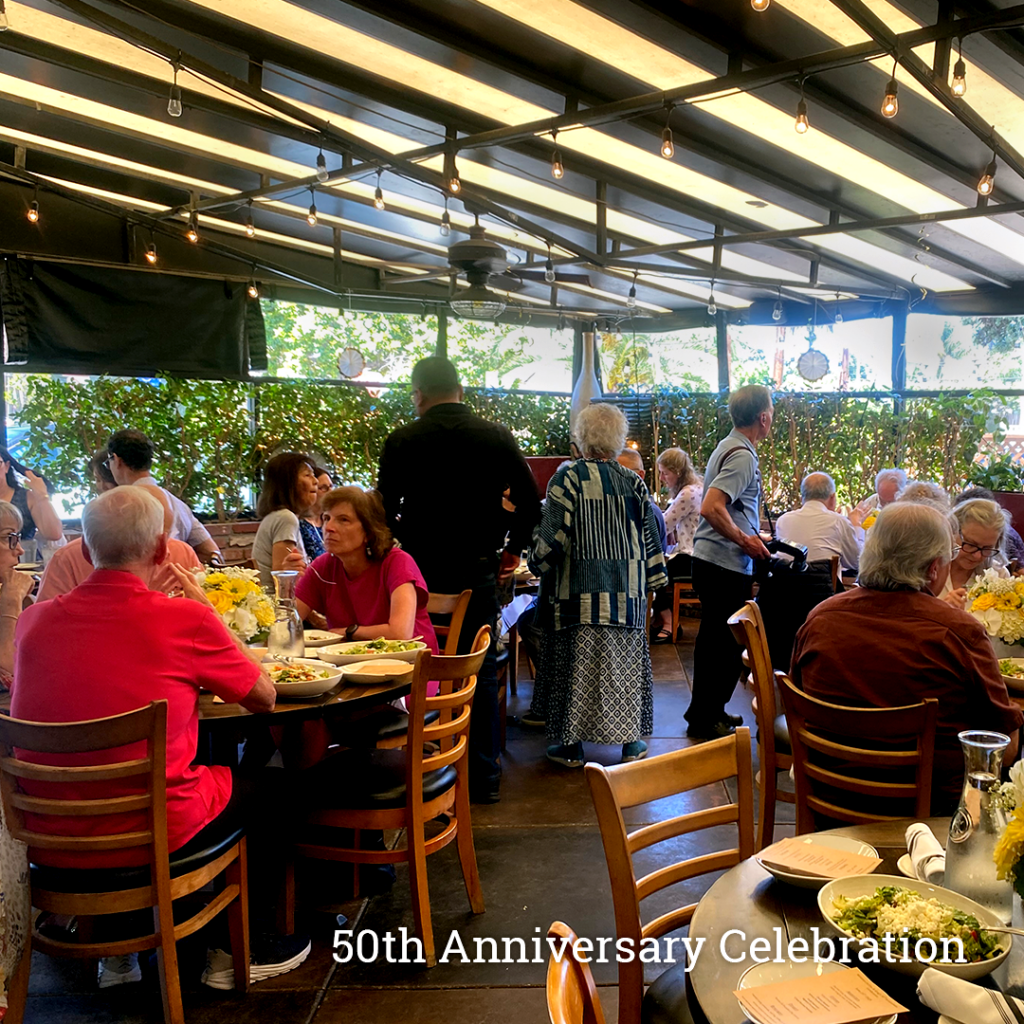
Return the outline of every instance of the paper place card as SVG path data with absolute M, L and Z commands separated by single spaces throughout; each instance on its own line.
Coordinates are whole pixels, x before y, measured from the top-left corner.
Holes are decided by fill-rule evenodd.
M 908 1012 L 906 1008 L 893 1000 L 858 969 L 853 969 L 734 991 L 744 1013 L 761 1024 L 847 1024 Z
M 814 843 L 807 838 L 787 837 L 761 851 L 757 856 L 762 862 L 784 871 L 827 878 L 836 878 L 871 873 L 882 863 L 881 859 Z

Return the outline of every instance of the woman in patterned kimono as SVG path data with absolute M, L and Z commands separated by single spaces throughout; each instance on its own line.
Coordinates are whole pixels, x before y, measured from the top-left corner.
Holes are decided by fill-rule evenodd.
M 529 564 L 541 580 L 536 623 L 545 631 L 537 674 L 533 707 L 546 718 L 549 738 L 548 758 L 570 768 L 584 763 L 583 741 L 622 745 L 622 761 L 634 761 L 646 756 L 647 746 L 640 738 L 653 730 L 653 679 L 646 630 L 647 592 L 668 582 L 656 522 L 644 481 L 614 461 L 624 447 L 628 424 L 616 406 L 597 404 L 584 409 L 576 422 L 575 438 L 583 457 L 559 469 L 551 480 Z

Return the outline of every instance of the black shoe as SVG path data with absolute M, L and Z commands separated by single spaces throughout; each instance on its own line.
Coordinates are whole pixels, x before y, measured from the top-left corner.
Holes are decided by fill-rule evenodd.
M 725 722 L 737 727 L 742 726 L 744 721 L 742 715 L 735 715 L 727 713 L 723 715 L 723 719 Z
M 471 803 L 484 804 L 495 804 L 500 802 L 500 796 L 499 783 L 494 783 L 489 786 L 484 786 L 475 788 L 470 786 L 470 797 Z
M 713 740 L 735 734 L 735 726 L 728 721 L 723 720 L 711 723 L 692 723 L 687 727 L 686 734 L 688 738 L 703 740 Z

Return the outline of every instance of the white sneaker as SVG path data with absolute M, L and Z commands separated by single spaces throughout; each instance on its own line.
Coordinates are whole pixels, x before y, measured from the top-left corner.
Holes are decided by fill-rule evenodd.
M 131 983 L 140 982 L 142 977 L 137 953 L 130 953 L 101 959 L 98 968 L 98 987 L 102 989 L 118 985 Z
M 253 944 L 250 959 L 250 984 L 274 977 L 292 970 L 302 964 L 311 952 L 311 942 L 304 936 L 266 937 Z M 202 983 L 212 988 L 225 991 L 234 989 L 234 968 L 231 954 L 221 949 L 210 949 L 207 954 L 207 965 L 201 979 Z

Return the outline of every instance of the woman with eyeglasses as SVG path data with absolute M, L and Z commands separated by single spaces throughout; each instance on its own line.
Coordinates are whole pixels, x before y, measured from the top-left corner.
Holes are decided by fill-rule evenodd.
M 973 578 L 990 568 L 994 568 L 1003 576 L 1010 575 L 1005 566 L 1004 543 L 1005 533 L 1010 515 L 995 502 L 983 499 L 972 499 L 958 504 L 951 512 L 959 528 L 959 537 L 954 542 L 960 549 L 951 563 L 948 578 L 942 591 L 938 596 L 954 607 L 964 608 L 967 590 Z
M 16 624 L 24 604 L 34 585 L 34 579 L 28 572 L 15 570 L 24 552 L 21 545 L 22 516 L 18 508 L 10 502 L 0 500 L 0 683 L 7 688 L 12 677 L 14 661 L 14 636 Z
M 20 529 L 23 539 L 30 540 L 37 537 L 41 540 L 58 541 L 63 537 L 63 525 L 49 497 L 46 480 L 14 459 L 6 448 L 0 446 L 0 501 L 12 503 L 19 511 L 22 522 Z M 19 481 L 19 475 L 25 482 L 25 486 Z

